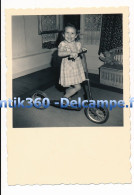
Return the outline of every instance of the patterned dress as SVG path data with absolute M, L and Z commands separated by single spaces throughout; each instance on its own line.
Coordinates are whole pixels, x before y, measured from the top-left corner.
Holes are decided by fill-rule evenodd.
M 68 60 L 68 57 L 62 59 L 60 74 L 60 78 L 59 83 L 60 84 L 64 87 L 69 87 L 69 86 L 82 83 L 86 78 L 85 79 L 85 75 L 83 67 L 81 60 L 81 59 L 82 58 L 78 57 L 74 60 L 76 61 Z M 63 41 L 59 44 L 58 49 L 58 50 L 63 51 L 67 51 L 78 52 L 76 53 L 80 52 L 81 48 L 81 43 L 79 42 L 73 42 L 69 43 L 65 41 Z

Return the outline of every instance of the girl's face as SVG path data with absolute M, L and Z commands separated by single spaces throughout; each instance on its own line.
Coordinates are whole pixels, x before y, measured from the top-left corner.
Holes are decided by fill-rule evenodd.
M 77 37 L 76 33 L 76 29 L 72 27 L 66 27 L 65 30 L 64 37 L 67 42 L 71 42 L 75 41 L 76 36 Z

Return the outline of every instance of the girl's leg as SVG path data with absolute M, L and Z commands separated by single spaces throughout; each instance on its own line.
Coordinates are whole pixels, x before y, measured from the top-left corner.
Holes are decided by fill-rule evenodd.
M 64 97 L 68 98 L 75 94 L 77 92 L 81 89 L 81 85 L 80 84 L 76 84 L 76 85 L 73 86 L 75 87 L 71 87 L 66 90 L 66 95 L 65 93 Z

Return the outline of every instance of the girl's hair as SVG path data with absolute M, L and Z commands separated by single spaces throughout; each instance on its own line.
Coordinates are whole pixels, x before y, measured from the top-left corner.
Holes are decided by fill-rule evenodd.
M 68 27 L 74 28 L 76 30 L 76 34 L 77 36 L 75 40 L 76 41 L 80 40 L 79 33 L 79 32 L 75 26 L 76 25 L 70 24 L 72 23 L 67 23 L 64 28 L 63 35 L 65 33 L 65 29 Z

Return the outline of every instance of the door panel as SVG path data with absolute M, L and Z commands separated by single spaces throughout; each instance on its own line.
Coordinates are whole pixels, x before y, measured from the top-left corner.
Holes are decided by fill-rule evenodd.
M 88 71 L 92 73 L 99 74 L 99 70 L 98 69 L 102 64 L 98 57 L 98 53 L 100 41 L 101 27 L 101 21 L 102 15 L 98 14 L 89 14 L 85 15 L 81 15 L 80 24 L 80 36 L 83 47 L 86 47 L 87 49 L 86 59 L 87 58 Z

